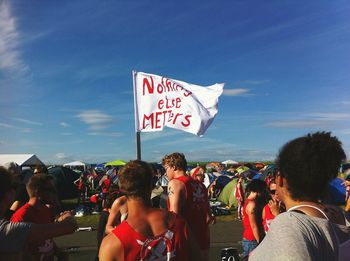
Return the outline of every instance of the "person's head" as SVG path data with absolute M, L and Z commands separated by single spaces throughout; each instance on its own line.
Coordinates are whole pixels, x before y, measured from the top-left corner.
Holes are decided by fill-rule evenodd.
M 277 159 L 277 163 L 279 171 L 277 178 L 277 186 L 278 194 L 283 202 L 282 196 L 288 196 L 295 200 L 311 200 L 313 201 L 321 199 L 326 195 L 329 182 L 333 179 L 337 177 L 340 164 L 345 160 L 346 156 L 339 140 L 328 132 L 318 132 L 297 138 L 285 144 L 280 151 Z M 283 180 L 287 183 L 285 187 Z
M 43 203 L 52 203 L 56 198 L 56 189 L 53 181 L 53 177 L 51 175 L 38 173 L 38 174 L 33 175 L 29 180 L 26 186 L 27 191 L 30 198 L 36 197 L 43 201 Z
M 129 161 L 120 171 L 118 181 L 121 192 L 125 194 L 129 198 L 133 197 L 134 198 L 141 198 L 145 200 L 150 200 L 150 197 L 152 185 L 152 179 L 153 173 L 152 169 L 149 164 L 143 161 L 139 160 Z
M 11 173 L 5 168 L 0 166 L 0 204 L 2 208 L 1 209 L 6 211 L 10 204 L 12 204 L 15 199 L 17 185 L 20 184 L 14 180 Z M 4 214 L 2 213 L 0 213 L 0 214 Z
M 267 187 L 265 182 L 261 180 L 257 179 L 253 179 L 246 187 L 245 191 L 249 197 L 249 195 L 254 195 L 254 197 L 259 196 L 265 196 Z
M 20 175 L 21 173 L 21 168 L 17 163 L 13 162 L 8 162 L 4 164 L 4 168 L 8 170 L 11 174 Z
M 273 199 L 278 200 L 277 193 L 277 187 L 275 179 L 271 179 L 268 186 L 268 191 L 270 195 L 271 198 Z
M 120 190 L 118 185 L 116 184 L 112 184 L 109 189 L 108 192 L 108 194 L 105 201 L 102 203 L 105 204 L 101 207 L 106 208 L 111 208 L 114 201 L 121 196 L 124 195 Z
M 186 172 L 187 166 L 187 162 L 185 157 L 184 154 L 176 152 L 168 155 L 165 155 L 162 160 L 162 164 L 164 167 L 167 175 L 169 179 L 170 180 L 174 178 L 174 171 Z
M 204 182 L 204 173 L 203 169 L 199 166 L 191 170 L 190 174 L 192 178 L 197 180 L 201 182 Z

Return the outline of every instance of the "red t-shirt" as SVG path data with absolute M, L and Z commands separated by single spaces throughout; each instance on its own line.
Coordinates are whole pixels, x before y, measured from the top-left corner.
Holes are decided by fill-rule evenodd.
M 181 218 L 175 214 L 175 220 L 172 226 L 164 233 L 158 236 L 152 238 L 148 238 L 135 231 L 128 223 L 125 219 L 120 225 L 115 228 L 112 232 L 122 243 L 124 251 L 124 261 L 147 260 L 158 260 L 184 261 L 188 260 L 189 249 L 187 247 L 187 232 L 184 219 Z M 170 255 L 170 259 L 166 258 Z
M 11 222 L 29 222 L 37 224 L 46 224 L 54 222 L 54 217 L 52 212 L 47 206 L 43 205 L 33 206 L 28 203 L 25 204 L 15 212 L 11 218 Z M 29 252 L 32 254 L 40 257 L 40 260 L 53 260 L 54 247 L 54 243 L 52 239 L 48 239 L 43 242 L 33 245 L 29 246 Z
M 111 184 L 111 180 L 108 178 L 107 178 L 103 180 L 102 185 L 102 192 L 104 193 L 108 193 L 109 188 Z
M 267 232 L 269 228 L 270 224 L 275 217 L 272 213 L 270 208 L 268 204 L 266 204 L 264 208 L 265 216 L 262 221 L 264 228 L 265 232 Z
M 186 199 L 185 204 L 183 208 L 183 215 L 182 215 L 188 224 L 199 246 L 203 250 L 207 250 L 210 246 L 210 235 L 209 228 L 207 222 L 207 217 L 209 208 L 208 199 L 208 195 L 206 187 L 202 183 L 187 176 L 182 176 L 176 179 L 184 183 L 186 191 Z M 168 209 L 170 204 L 168 199 Z
M 253 200 L 246 199 L 245 204 L 244 202 L 243 213 L 243 224 L 244 228 L 243 237 L 247 240 L 256 240 L 253 233 L 250 223 L 248 214 L 246 212 L 246 208 L 248 203 Z

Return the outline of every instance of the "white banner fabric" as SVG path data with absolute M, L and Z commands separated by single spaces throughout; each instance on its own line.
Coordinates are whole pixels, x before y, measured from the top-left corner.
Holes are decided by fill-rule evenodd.
M 140 72 L 133 72 L 134 88 L 135 124 L 136 131 L 147 132 L 162 131 L 164 126 L 185 131 L 197 135 L 202 136 L 213 121 L 218 111 L 218 99 L 223 91 L 224 84 L 216 84 L 205 87 L 187 83 L 182 81 L 171 79 L 156 75 Z

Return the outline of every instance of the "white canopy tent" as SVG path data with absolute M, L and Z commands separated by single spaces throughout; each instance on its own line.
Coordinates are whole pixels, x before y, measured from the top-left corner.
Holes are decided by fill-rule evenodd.
M 80 161 L 74 161 L 72 162 L 71 162 L 63 164 L 64 167 L 67 167 L 72 169 L 76 168 L 79 169 L 83 169 L 83 171 L 85 171 L 87 167 L 88 164 L 85 163 Z
M 0 165 L 3 165 L 9 162 L 14 162 L 18 164 L 20 166 L 35 166 L 40 165 L 45 166 L 45 165 L 36 155 L 32 154 L 0 154 Z
M 232 160 L 226 160 L 221 163 L 227 166 L 228 165 L 233 165 L 240 164 L 236 161 Z

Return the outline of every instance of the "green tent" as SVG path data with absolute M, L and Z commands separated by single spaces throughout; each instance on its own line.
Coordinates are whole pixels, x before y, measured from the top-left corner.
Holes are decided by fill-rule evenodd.
M 122 166 L 126 164 L 127 163 L 121 160 L 116 160 L 114 161 L 108 162 L 104 164 L 105 167 L 110 166 Z
M 234 207 L 235 209 L 238 205 L 237 199 L 235 197 L 234 193 L 236 185 L 238 179 L 234 178 L 236 179 L 231 180 L 222 190 L 218 198 L 218 200 L 224 203 L 230 207 L 230 208 Z

